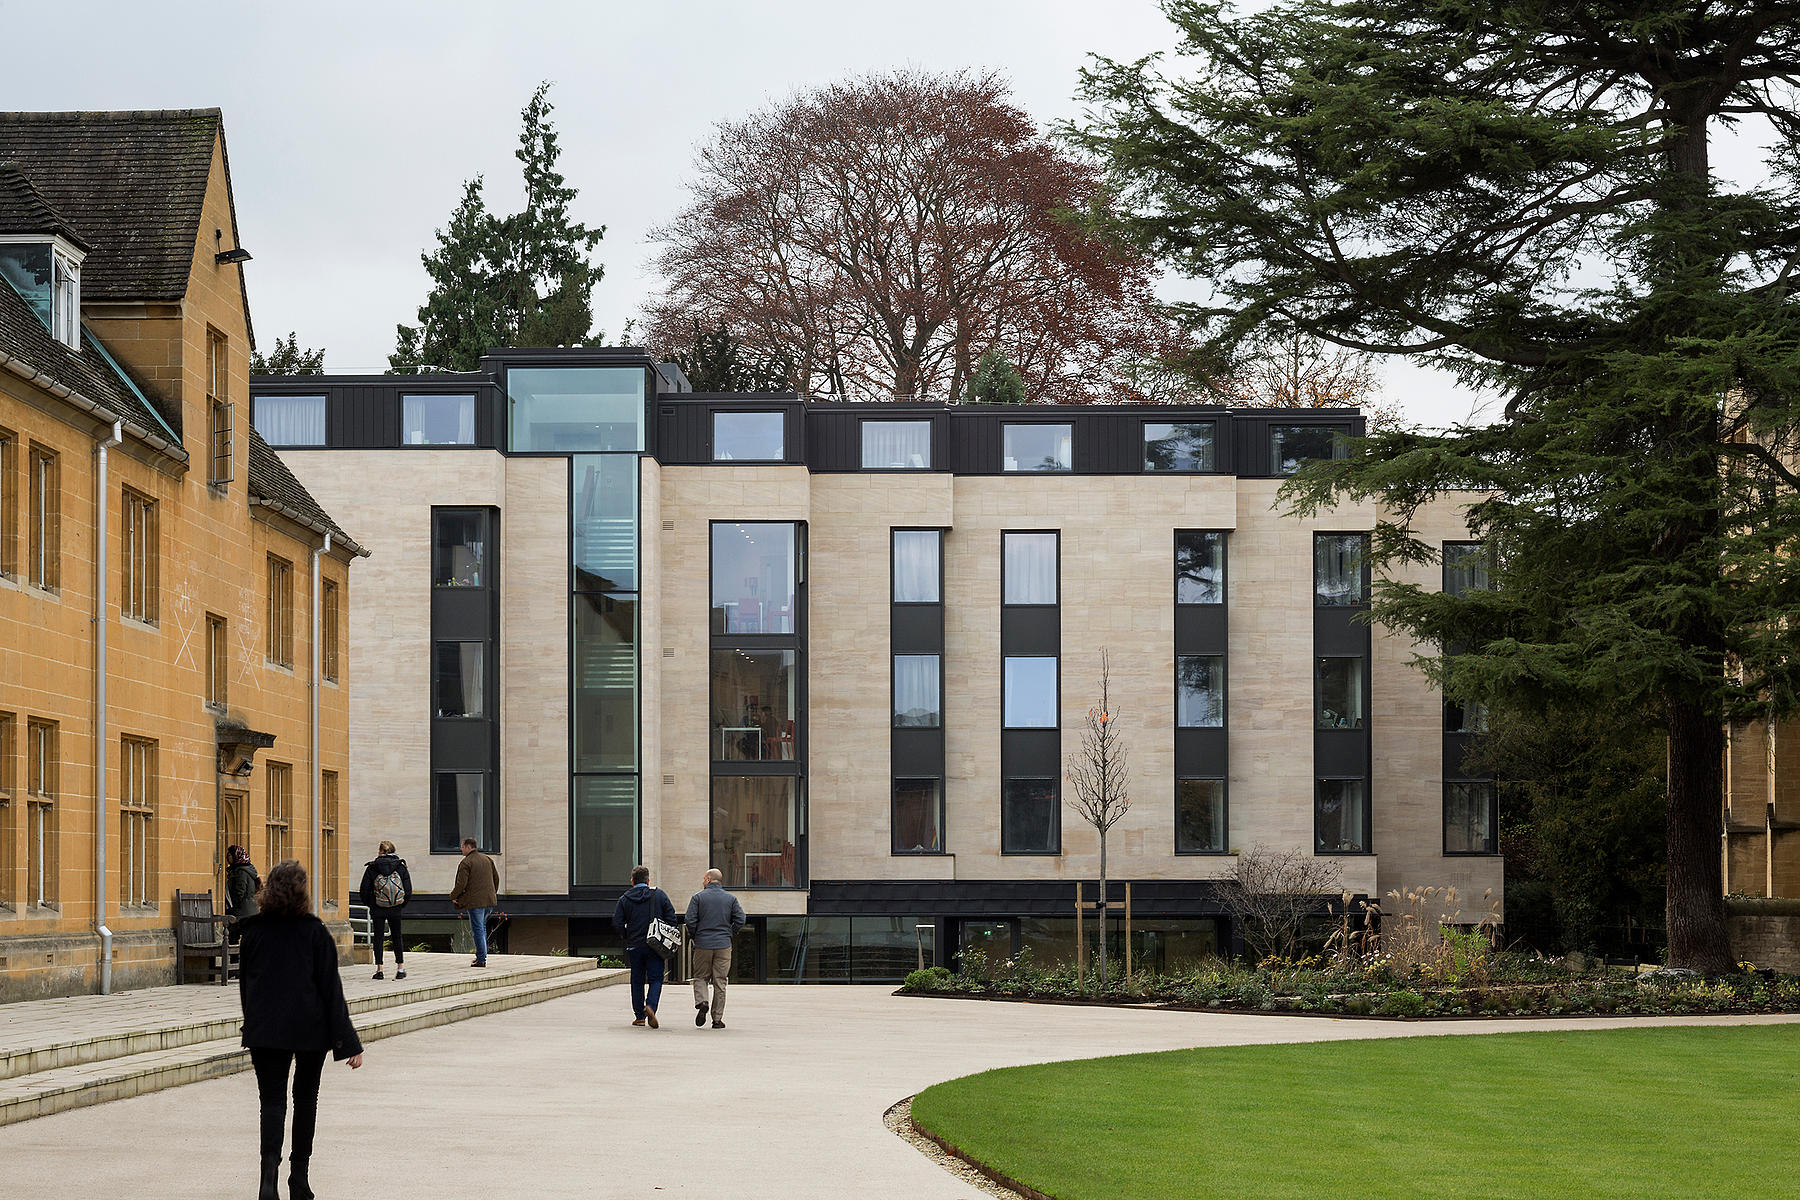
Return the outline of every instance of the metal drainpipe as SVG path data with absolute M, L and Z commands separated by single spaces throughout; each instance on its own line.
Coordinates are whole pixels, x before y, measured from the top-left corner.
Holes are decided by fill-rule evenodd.
M 321 593 L 321 558 L 331 550 L 332 536 L 328 530 L 323 536 L 323 545 L 311 551 L 312 580 L 311 625 L 311 667 L 309 679 L 309 710 L 310 760 L 309 783 L 311 818 L 310 833 L 311 852 L 310 856 L 312 885 L 321 918 L 326 897 L 321 893 L 320 856 L 321 821 L 320 806 L 321 765 L 320 760 L 320 677 L 322 665 L 320 638 L 322 624 L 320 611 Z
M 108 728 L 107 712 L 108 632 L 108 554 L 109 546 L 108 465 L 110 448 L 122 442 L 122 421 L 113 421 L 109 437 L 97 441 L 96 452 L 96 576 L 94 616 L 95 709 L 94 724 L 95 865 L 94 928 L 100 939 L 99 984 L 100 994 L 109 996 L 111 989 L 113 931 L 106 925 L 107 893 L 107 800 Z

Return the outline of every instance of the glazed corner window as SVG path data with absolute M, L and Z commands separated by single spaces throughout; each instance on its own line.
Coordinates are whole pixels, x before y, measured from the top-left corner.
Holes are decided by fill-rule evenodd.
M 1490 589 L 1491 557 L 1484 542 L 1446 542 L 1443 547 L 1443 592 L 1453 596 L 1463 596 L 1472 592 Z
M 1176 604 L 1219 604 L 1224 602 L 1224 560 L 1225 534 L 1217 531 L 1178 532 L 1176 536 Z
M 901 654 L 893 656 L 893 725 L 897 728 L 937 728 L 941 726 L 941 698 L 940 656 L 933 654 Z
M 1225 783 L 1223 779 L 1199 779 L 1187 778 L 1176 780 L 1176 852 L 1182 854 L 1226 853 L 1227 848 L 1226 803 Z
M 892 536 L 892 601 L 897 604 L 916 603 L 941 604 L 941 557 L 942 531 L 929 529 L 917 530 L 895 529 Z
M 1054 657 L 1015 656 L 1003 659 L 1003 724 L 1007 729 L 1041 728 L 1057 728 L 1058 686 L 1058 660 Z
M 484 852 L 492 853 L 496 850 L 495 827 L 486 786 L 487 778 L 484 773 L 440 771 L 434 774 L 431 816 L 431 852 L 436 853 L 458 853 L 462 837 L 473 837 Z
M 471 395 L 407 395 L 402 397 L 402 442 L 406 445 L 457 445 L 472 446 L 475 442 L 475 397 Z
M 790 522 L 774 523 L 717 523 L 712 526 L 711 571 L 712 607 L 711 630 L 718 634 L 795 634 L 794 606 L 799 576 L 798 526 Z
M 939 854 L 943 852 L 943 783 L 938 778 L 896 778 L 893 783 L 892 816 L 892 853 L 897 855 L 910 854 Z
M 714 461 L 778 462 L 785 460 L 785 414 L 777 412 L 715 412 L 712 416 L 712 457 Z
M 1355 607 L 1368 602 L 1365 579 L 1368 539 L 1366 534 L 1314 534 L 1315 592 L 1316 604 L 1320 607 Z
M 1214 470 L 1214 422 L 1168 423 L 1149 422 L 1144 425 L 1144 469 L 1148 472 L 1209 472 Z
M 1348 853 L 1362 854 L 1370 852 L 1368 794 L 1366 781 L 1362 779 L 1318 779 L 1316 783 L 1315 822 L 1315 852 L 1321 854 Z
M 1496 830 L 1497 824 L 1496 790 L 1493 782 L 1447 782 L 1444 786 L 1444 854 L 1491 855 L 1497 852 Z
M 865 419 L 860 422 L 861 448 L 861 464 L 864 469 L 893 470 L 924 470 L 932 467 L 931 440 L 931 422 L 925 420 L 909 421 Z
M 435 647 L 434 677 L 435 715 L 441 718 L 474 718 L 485 716 L 485 644 L 478 642 L 438 642 Z
M 1003 605 L 1054 605 L 1058 603 L 1058 534 L 1052 532 L 1030 533 L 1007 532 L 1002 534 Z
M 1361 729 L 1364 721 L 1364 660 L 1360 657 L 1318 657 L 1315 665 L 1316 729 Z
M 437 587 L 457 587 L 478 588 L 488 586 L 488 514 L 480 510 L 454 510 L 440 509 L 433 512 L 433 584 Z
M 1270 447 L 1271 473 L 1278 475 L 1292 474 L 1308 459 L 1341 459 L 1346 457 L 1348 431 L 1338 426 L 1279 424 L 1270 426 Z
M 1003 470 L 1007 472 L 1066 472 L 1072 470 L 1072 426 L 1068 424 L 1009 424 L 1003 426 Z
M 283 395 L 259 395 L 252 398 L 252 425 L 269 445 L 275 447 L 323 447 L 326 443 L 326 397 L 322 395 L 293 396 Z
M 577 453 L 643 450 L 644 444 L 645 397 L 650 373 L 644 367 L 560 368 L 510 368 L 505 376 L 508 396 L 508 446 L 514 452 Z
M 1002 800 L 1002 852 L 1008 854 L 1060 854 L 1060 820 L 1056 780 L 1049 778 L 1011 778 L 1003 781 Z
M 1225 724 L 1225 699 L 1224 658 L 1217 655 L 1181 655 L 1176 658 L 1177 678 L 1177 726 L 1187 728 L 1222 728 Z

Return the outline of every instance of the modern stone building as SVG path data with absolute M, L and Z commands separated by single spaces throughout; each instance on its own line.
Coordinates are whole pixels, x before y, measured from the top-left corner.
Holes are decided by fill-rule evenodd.
M 297 857 L 322 873 L 326 920 L 345 917 L 344 800 L 348 787 L 347 614 L 351 558 L 362 553 L 249 428 L 246 400 L 252 339 L 221 116 L 212 111 L 0 114 L 0 1000 L 171 981 L 176 890 L 221 892 L 223 847 L 242 842 L 265 871 L 270 859 Z
M 715 864 L 753 916 L 735 965 L 745 979 L 889 980 L 925 953 L 945 962 L 963 945 L 1064 957 L 1074 950 L 1076 882 L 1094 897 L 1098 838 L 1067 806 L 1066 768 L 1099 691 L 1100 649 L 1111 654 L 1113 706 L 1133 759 L 1132 809 L 1108 842 L 1116 906 L 1130 881 L 1135 955 L 1154 966 L 1229 947 L 1217 890 L 1239 852 L 1260 844 L 1333 856 L 1353 893 L 1451 883 L 1472 900 L 1468 921 L 1502 888 L 1493 785 L 1458 773 L 1473 715 L 1447 706 L 1410 664 L 1418 646 L 1359 621 L 1370 587 L 1361 552 L 1378 513 L 1359 505 L 1300 520 L 1276 505 L 1283 474 L 1362 428 L 1355 411 L 818 403 L 780 395 L 701 395 L 637 350 L 498 351 L 468 375 L 254 378 L 253 422 L 311 492 L 369 540 L 349 623 L 360 652 L 352 669 L 351 834 L 358 856 L 393 838 L 443 919 L 461 836 L 475 835 L 501 862 L 512 949 L 598 951 L 617 944 L 608 920 L 633 863 L 644 861 L 679 904 Z M 1448 565 L 1413 572 L 1426 587 L 1485 584 L 1456 507 L 1428 512 L 1420 535 L 1448 547 Z

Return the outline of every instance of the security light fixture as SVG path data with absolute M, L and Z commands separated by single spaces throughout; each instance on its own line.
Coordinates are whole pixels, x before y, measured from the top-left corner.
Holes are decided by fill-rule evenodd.
M 245 249 L 239 247 L 229 250 L 221 251 L 215 254 L 215 262 L 221 265 L 246 262 L 252 260 L 252 255 Z

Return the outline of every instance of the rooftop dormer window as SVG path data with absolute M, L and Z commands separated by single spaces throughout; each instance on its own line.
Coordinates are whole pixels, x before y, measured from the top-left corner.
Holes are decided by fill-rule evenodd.
M 22 296 L 57 341 L 74 350 L 80 349 L 80 253 L 57 239 L 8 242 L 0 241 L 0 276 Z

